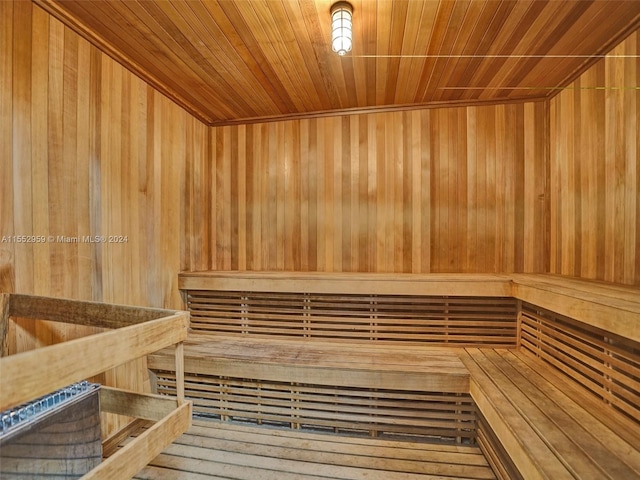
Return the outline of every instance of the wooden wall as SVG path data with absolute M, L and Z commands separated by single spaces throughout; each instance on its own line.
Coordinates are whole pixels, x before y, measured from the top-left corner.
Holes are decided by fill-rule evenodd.
M 640 285 L 640 122 L 640 58 L 640 33 L 635 32 L 550 102 L 551 226 L 550 272 L 622 283 Z
M 186 217 L 185 181 L 188 163 L 207 158 L 207 128 L 188 114 L 29 1 L 0 1 L 0 238 L 0 290 L 128 304 L 174 308 L 182 308 L 177 285 L 177 272 L 183 267 L 181 260 Z M 11 349 L 15 351 L 70 338 L 81 333 L 74 327 L 41 326 L 17 328 Z M 126 368 L 110 376 L 109 382 L 134 387 L 145 381 L 146 369 Z M 81 241 L 83 236 L 105 236 L 107 242 L 91 243 Z M 30 237 L 39 243 L 16 243 L 18 238 Z M 122 236 L 120 243 L 109 243 L 110 236 Z M 68 244 L 61 237 L 80 238 Z
M 195 209 L 207 204 L 209 224 L 191 235 L 209 246 L 210 257 L 204 252 L 195 261 L 195 269 L 396 272 L 540 272 L 548 269 L 547 181 L 547 112 L 544 102 L 480 107 L 428 109 L 404 112 L 369 114 L 211 128 L 211 170 L 192 189 Z

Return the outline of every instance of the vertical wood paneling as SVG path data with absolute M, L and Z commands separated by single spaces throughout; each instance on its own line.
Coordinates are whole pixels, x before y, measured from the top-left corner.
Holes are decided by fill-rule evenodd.
M 0 235 L 5 239 L 0 245 L 0 290 L 4 291 L 169 308 L 182 308 L 176 277 L 181 267 L 208 267 L 199 253 L 208 247 L 205 231 L 209 214 L 208 175 L 208 128 L 29 1 L 2 1 L 0 7 Z M 72 338 L 88 332 L 79 327 L 40 323 L 36 327 L 18 322 L 10 346 L 13 352 Z M 148 382 L 144 361 L 106 374 L 108 382 L 128 388 L 141 388 Z M 105 236 L 105 242 L 91 243 L 82 237 Z M 37 242 L 11 240 L 18 236 L 40 238 Z
M 629 284 L 640 284 L 640 180 L 639 174 L 640 116 L 640 61 L 637 56 L 640 49 L 640 34 L 635 32 L 550 102 L 551 228 L 551 272 Z
M 208 237 L 202 241 L 212 246 L 207 268 L 231 271 L 245 265 L 249 270 L 399 272 L 539 272 L 548 269 L 547 186 L 547 110 L 543 102 L 492 106 L 437 109 L 331 117 L 211 129 L 213 170 Z
M 5 236 L 12 236 L 14 232 L 13 205 L 14 201 L 13 172 L 13 128 L 12 124 L 13 112 L 13 33 L 14 29 L 13 20 L 14 6 L 12 2 L 0 2 L 0 119 L 0 166 L 2 170 L 0 177 L 0 190 L 2 194 L 0 205 L 0 235 Z M 12 291 L 14 287 L 14 243 L 1 243 L 0 248 L 0 288 L 4 291 Z

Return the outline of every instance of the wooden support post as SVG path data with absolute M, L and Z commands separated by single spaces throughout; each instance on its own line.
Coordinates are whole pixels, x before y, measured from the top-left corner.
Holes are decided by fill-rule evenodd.
M 175 357 L 176 379 L 176 392 L 177 402 L 178 406 L 182 405 L 185 401 L 185 387 L 184 383 L 185 381 L 184 358 L 184 342 L 180 342 L 175 345 Z
M 0 295 L 0 357 L 8 355 L 8 333 L 10 317 L 9 313 L 10 305 L 10 294 L 4 293 Z
M 517 348 L 520 348 L 521 344 L 522 324 L 522 300 L 517 300 L 517 310 L 516 323 L 517 327 L 516 344 Z

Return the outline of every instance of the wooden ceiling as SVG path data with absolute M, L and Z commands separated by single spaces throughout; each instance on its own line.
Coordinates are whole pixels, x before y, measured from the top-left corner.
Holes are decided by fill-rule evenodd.
M 430 105 L 504 101 L 552 96 L 591 63 L 640 25 L 640 0 L 516 0 L 455 0 L 353 0 L 354 45 L 351 53 L 341 58 L 330 49 L 329 12 L 333 0 L 33 0 L 210 125 L 297 117 L 340 111 L 401 108 Z

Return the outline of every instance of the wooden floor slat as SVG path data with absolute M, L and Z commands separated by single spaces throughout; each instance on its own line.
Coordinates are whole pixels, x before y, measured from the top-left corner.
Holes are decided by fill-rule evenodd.
M 371 480 L 496 479 L 477 446 L 456 446 L 345 437 L 205 421 L 194 421 L 192 428 L 167 449 L 134 478 L 142 480 L 231 479 L 239 480 L 340 479 L 348 480 L 365 479 Z

